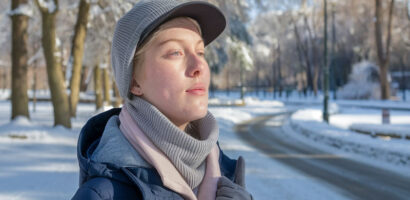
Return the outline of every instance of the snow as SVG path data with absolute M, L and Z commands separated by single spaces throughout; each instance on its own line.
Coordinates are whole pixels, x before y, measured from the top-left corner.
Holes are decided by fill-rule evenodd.
M 57 8 L 54 2 L 54 0 L 38 0 L 39 5 L 43 8 L 47 8 L 49 13 L 51 13 L 55 12 Z
M 250 55 L 250 53 L 248 49 L 249 48 L 247 48 L 243 45 L 241 45 L 241 48 L 242 54 L 244 58 L 244 59 L 248 65 L 251 65 L 249 66 L 253 65 L 253 61 Z
M 51 102 L 37 102 L 36 111 L 30 113 L 31 121 L 23 117 L 18 117 L 14 120 L 10 121 L 11 106 L 9 101 L 0 99 L 0 161 L 0 199 L 22 199 L 26 200 L 45 199 L 69 199 L 74 193 L 78 187 L 78 165 L 76 155 L 77 138 L 80 130 L 88 118 L 97 113 L 94 104 L 79 103 L 77 117 L 72 119 L 73 126 L 72 130 L 61 127 L 53 127 L 53 114 Z M 286 106 L 283 102 L 271 100 L 261 97 L 248 97 L 244 99 L 244 103 L 236 98 L 238 94 L 227 96 L 222 93 L 216 93 L 217 98 L 210 98 L 211 104 L 216 105 L 209 108 L 218 121 L 220 132 L 219 142 L 221 147 L 228 156 L 232 158 L 243 156 L 246 162 L 246 178 L 247 188 L 254 198 L 259 200 L 270 199 L 348 199 L 334 187 L 291 168 L 282 163 L 271 158 L 241 140 L 234 131 L 234 126 L 257 116 L 278 113 L 301 106 L 302 102 L 295 107 Z M 372 163 L 404 174 L 408 172 L 410 161 L 406 164 L 396 162 L 397 158 L 389 156 L 389 152 L 400 152 L 405 155 L 410 154 L 409 140 L 375 138 L 368 135 L 358 134 L 347 129 L 351 126 L 367 127 L 353 124 L 374 124 L 377 130 L 382 126 L 379 116 L 381 111 L 370 109 L 362 109 L 351 106 L 356 102 L 356 106 L 369 103 L 356 101 L 351 102 L 349 107 L 341 106 L 338 102 L 331 105 L 331 127 L 321 121 L 321 109 L 313 103 L 317 101 L 313 99 L 303 102 L 308 104 L 310 108 L 297 111 L 283 128 L 291 137 L 338 154 L 342 153 L 349 154 L 346 150 L 355 148 L 365 153 L 372 153 L 369 149 L 378 150 L 376 157 L 372 154 L 366 159 L 359 153 L 355 158 L 360 161 Z M 403 130 L 407 130 L 410 125 L 410 110 L 404 111 L 391 111 L 391 124 L 388 128 Z M 324 139 L 313 140 L 313 138 L 326 138 L 335 140 L 343 144 L 343 148 L 339 149 L 329 146 Z M 277 123 L 269 120 L 268 124 Z M 298 127 L 305 131 L 297 131 Z M 33 106 L 30 102 L 30 112 Z M 352 143 L 362 145 L 358 147 Z
M 243 69 L 248 70 L 248 71 L 252 69 L 254 63 L 252 58 L 251 53 L 249 49 L 245 43 L 241 41 L 237 41 L 236 39 L 232 39 L 228 37 L 226 41 L 230 48 L 236 59 L 239 59 L 240 64 Z
M 27 4 L 20 4 L 19 7 L 16 8 L 12 10 L 7 12 L 7 13 L 9 16 L 18 15 L 25 15 L 29 17 L 32 17 L 33 13 L 33 9 L 32 9 L 31 5 Z
M 262 114 L 271 114 L 285 111 L 282 102 L 272 101 L 260 101 L 254 98 L 245 98 L 246 106 L 234 107 L 211 107 L 210 112 L 217 118 L 220 131 L 219 143 L 225 154 L 235 159 L 239 156 L 243 156 L 246 162 L 246 185 L 249 192 L 253 195 L 254 199 L 262 200 L 277 199 L 323 199 L 347 199 L 332 191 L 336 189 L 317 180 L 292 169 L 277 161 L 273 160 L 266 155 L 258 151 L 254 148 L 243 142 L 233 131 L 233 127 L 237 124 Z
M 397 109 L 402 110 L 410 110 L 410 104 L 409 100 L 405 101 L 389 100 L 352 100 L 338 99 L 336 100 L 332 99 L 333 93 L 329 91 L 329 95 L 331 98 L 328 103 L 334 103 L 339 106 L 348 107 L 362 107 L 379 109 L 382 108 L 388 108 L 391 110 Z M 278 97 L 277 99 L 282 101 L 286 104 L 305 105 L 318 105 L 323 103 L 323 96 L 319 91 L 316 97 L 312 95 L 305 97 L 300 93 L 296 92 L 292 92 L 287 98 L 285 91 L 283 97 Z M 267 95 L 272 99 L 272 94 Z
M 332 125 L 339 127 L 343 129 L 349 129 L 349 126 L 356 124 L 367 124 L 378 125 L 385 126 L 381 124 L 382 120 L 381 116 L 382 112 L 379 110 L 371 109 L 349 108 L 343 108 L 343 110 L 332 116 L 331 115 L 330 121 Z M 399 126 L 404 125 L 410 123 L 410 118 L 409 111 L 391 110 L 390 113 L 390 121 L 393 126 Z
M 371 62 L 367 61 L 362 61 L 362 62 L 354 64 L 352 68 L 352 72 L 349 76 L 349 82 L 340 89 L 338 91 L 338 96 L 339 96 L 345 99 L 380 99 L 380 85 L 378 81 L 379 71 L 377 65 Z M 356 88 L 360 88 L 359 90 Z
M 78 181 L 78 165 L 76 159 L 76 155 L 77 133 L 85 118 L 80 118 L 73 122 L 74 129 L 70 130 L 60 127 L 52 127 L 53 123 L 52 115 L 53 117 L 51 102 L 37 102 L 37 112 L 30 113 L 32 119 L 30 122 L 25 118 L 21 117 L 9 122 L 10 112 L 10 103 L 7 101 L 0 101 L 0 109 L 2 113 L 0 116 L 0 160 L 3 160 L 0 164 L 0 199 L 67 199 L 76 188 L 76 184 Z M 89 108 L 83 107 L 81 113 L 86 112 L 94 113 Z M 9 137 L 12 135 L 26 136 L 26 139 L 16 138 Z M 30 103 L 30 111 L 33 107 Z
M 27 62 L 28 65 L 32 65 L 33 62 L 41 58 L 42 58 L 43 54 L 43 49 L 41 46 L 32 57 L 31 56 Z
M 66 67 L 65 80 L 71 80 L 73 65 L 73 59 L 74 59 L 72 55 L 70 55 L 70 56 L 67 63 Z
M 410 138 L 410 125 L 405 126 L 384 124 L 383 125 L 367 124 L 353 124 L 348 128 L 355 131 L 370 133 L 372 136 L 378 134 L 388 135 L 400 137 L 401 139 Z
M 267 57 L 271 54 L 270 50 L 271 51 L 267 46 L 262 44 L 258 43 L 254 48 L 257 54 L 258 55 L 265 56 L 263 57 Z
M 410 146 L 408 140 L 384 138 L 373 138 L 370 136 L 357 133 L 340 127 L 349 127 L 355 122 L 360 122 L 360 119 L 380 125 L 371 127 L 365 125 L 366 130 L 376 132 L 383 126 L 383 130 L 393 127 L 395 131 L 404 132 L 408 132 L 410 124 L 410 120 L 406 122 L 406 126 L 399 126 L 389 125 L 389 127 L 382 125 L 380 120 L 376 121 L 376 115 L 382 115 L 378 113 L 367 110 L 361 109 L 359 116 L 351 117 L 342 117 L 337 114 L 330 117 L 330 125 L 322 122 L 322 113 L 320 109 L 311 108 L 300 110 L 293 114 L 286 130 L 288 132 L 296 132 L 305 139 L 312 141 L 316 144 L 321 144 L 336 151 L 348 153 L 353 152 L 361 157 L 358 161 L 365 162 L 383 161 L 385 167 L 391 169 L 398 171 L 400 173 L 408 173 L 410 168 Z M 410 112 L 406 112 L 403 116 L 394 117 L 393 122 L 397 118 L 410 118 Z M 360 125 L 356 124 L 356 127 L 362 128 Z M 344 120 L 346 118 L 351 120 Z

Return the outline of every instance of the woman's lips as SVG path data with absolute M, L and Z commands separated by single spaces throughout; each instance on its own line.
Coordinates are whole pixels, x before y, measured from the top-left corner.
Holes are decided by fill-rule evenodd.
M 193 95 L 197 95 L 202 96 L 206 94 L 206 90 L 205 87 L 201 86 L 195 86 L 187 90 L 186 91 L 186 92 Z

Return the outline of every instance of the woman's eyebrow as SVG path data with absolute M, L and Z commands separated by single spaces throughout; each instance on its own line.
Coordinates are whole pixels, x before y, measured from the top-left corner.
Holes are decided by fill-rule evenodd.
M 186 43 L 186 40 L 182 39 L 174 38 L 170 38 L 172 39 L 169 39 L 162 41 L 157 45 L 160 46 L 161 46 L 169 42 L 175 42 L 182 43 Z M 205 42 L 201 39 L 197 41 L 196 44 L 197 45 L 201 43 L 203 43 Z

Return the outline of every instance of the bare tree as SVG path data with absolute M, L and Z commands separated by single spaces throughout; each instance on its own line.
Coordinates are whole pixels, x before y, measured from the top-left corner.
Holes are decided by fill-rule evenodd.
M 395 1 L 393 0 L 390 1 L 390 5 L 388 18 L 387 33 L 387 37 L 385 43 L 383 40 L 383 34 L 382 25 L 383 20 L 382 1 L 380 0 L 375 0 L 375 37 L 376 41 L 377 53 L 378 62 L 380 70 L 380 74 L 381 98 L 384 99 L 390 99 L 390 87 L 388 79 L 389 63 L 390 50 L 391 34 L 391 28 L 393 12 L 394 4 Z
M 299 52 L 301 52 L 302 58 L 305 62 L 305 67 L 307 71 L 306 70 L 307 85 L 308 89 L 312 90 L 313 88 L 312 68 L 309 58 L 307 45 L 305 45 L 302 41 L 302 39 L 299 32 L 300 32 L 295 21 L 293 20 L 292 19 L 292 23 L 294 27 L 294 31 L 297 41 Z
M 27 70 L 28 62 L 28 51 L 27 47 L 28 41 L 28 22 L 29 16 L 23 11 L 28 8 L 28 0 L 13 0 L 11 4 L 11 9 L 10 16 L 12 20 L 12 87 L 12 93 L 11 97 L 12 107 L 12 114 L 11 118 L 13 119 L 18 116 L 24 116 L 29 118 L 28 105 L 28 94 L 27 96 L 28 84 Z
M 80 0 L 79 9 L 77 17 L 77 21 L 75 27 L 75 31 L 74 36 L 72 42 L 71 55 L 69 61 L 69 67 L 71 64 L 72 70 L 70 84 L 70 100 L 69 98 L 70 112 L 71 116 L 76 117 L 76 111 L 79 95 L 79 91 L 81 79 L 82 64 L 84 48 L 84 43 L 87 31 L 88 15 L 90 8 L 90 3 L 86 0 Z
M 99 65 L 97 63 L 94 68 L 94 84 L 95 96 L 95 100 L 96 110 L 98 110 L 102 108 L 103 106 L 103 85 L 101 73 L 101 69 Z
M 46 61 L 48 80 L 54 111 L 54 125 L 62 125 L 68 128 L 71 128 L 71 122 L 69 109 L 68 98 L 65 89 L 64 82 L 64 78 L 62 70 L 61 63 L 59 60 L 56 42 L 56 18 L 58 11 L 59 3 L 58 5 L 58 0 L 52 0 L 44 1 L 34 0 L 41 14 L 42 18 L 42 43 L 44 54 Z
M 110 92 L 111 86 L 111 81 L 109 73 L 109 69 L 108 67 L 104 67 L 102 70 L 102 72 L 103 78 L 102 76 L 103 82 L 104 100 L 104 102 L 107 104 L 105 105 L 110 105 L 111 103 Z
M 120 96 L 119 91 L 116 85 L 117 84 L 112 84 L 114 96 L 115 100 L 112 102 L 112 106 L 115 107 L 120 107 L 120 106 L 122 102 L 122 98 Z

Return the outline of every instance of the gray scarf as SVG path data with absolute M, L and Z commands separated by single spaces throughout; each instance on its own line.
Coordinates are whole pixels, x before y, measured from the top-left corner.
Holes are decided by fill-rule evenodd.
M 132 100 L 127 99 L 124 106 L 130 114 L 138 126 L 157 147 L 166 155 L 181 174 L 192 189 L 197 187 L 201 182 L 205 174 L 206 162 L 206 158 L 217 141 L 219 134 L 219 130 L 215 119 L 209 111 L 204 118 L 191 122 L 187 127 L 186 132 L 182 131 L 176 126 L 154 106 L 142 99 L 134 96 Z M 200 135 L 200 140 L 196 139 L 189 135 Z

